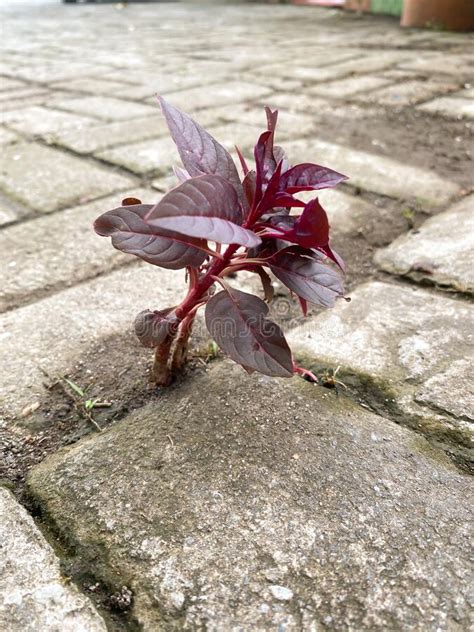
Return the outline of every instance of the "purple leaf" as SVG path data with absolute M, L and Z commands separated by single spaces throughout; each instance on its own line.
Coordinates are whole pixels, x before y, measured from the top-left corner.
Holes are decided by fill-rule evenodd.
M 290 169 L 291 165 L 287 156 L 284 150 L 279 146 L 274 146 L 273 150 L 274 156 L 276 161 L 282 163 L 282 173 L 284 173 Z
M 265 302 L 268 304 L 272 302 L 274 295 L 274 288 L 272 284 L 270 276 L 269 276 L 262 266 L 256 266 L 251 270 L 256 272 L 259 276 L 261 281 L 264 292 Z
M 278 110 L 273 111 L 267 106 L 266 105 L 264 109 L 266 114 L 267 120 L 267 127 L 268 131 L 270 131 L 274 133 L 276 128 L 278 117 Z
M 249 170 L 250 170 L 242 153 L 238 146 L 234 146 L 237 153 L 242 169 L 244 176 L 248 174 Z
M 256 173 L 254 170 L 250 170 L 245 176 L 243 181 L 244 199 L 246 203 L 246 207 L 247 211 L 252 206 L 255 196 L 256 186 Z
M 337 297 L 343 297 L 343 287 L 340 275 L 332 268 L 322 263 L 317 255 L 311 256 L 299 252 L 293 248 L 278 252 L 269 262 L 270 268 L 274 275 L 300 298 L 323 307 L 332 307 Z
M 187 266 L 198 267 L 202 264 L 206 256 L 206 246 L 205 242 L 195 239 L 186 238 L 181 235 L 152 227 L 145 221 L 145 217 L 155 205 L 141 205 L 136 205 L 119 207 L 103 214 L 94 222 L 94 229 L 100 236 L 111 236 L 113 246 L 117 249 L 129 254 L 135 255 L 152 264 L 171 269 L 179 269 Z
M 291 377 L 293 373 L 293 366 L 291 352 L 279 326 L 264 317 L 268 314 L 268 307 L 265 302 L 256 296 L 231 288 L 218 293 L 211 298 L 206 305 L 205 318 L 208 330 L 220 348 L 234 360 L 246 368 L 255 370 L 266 375 L 278 377 Z
M 306 190 L 318 190 L 326 188 L 334 187 L 342 181 L 347 179 L 347 177 L 328 168 L 309 163 L 303 163 L 296 166 L 283 173 L 280 182 L 281 190 L 290 193 L 294 193 Z
M 269 237 L 276 237 L 299 245 L 304 248 L 323 248 L 328 246 L 329 236 L 329 224 L 327 215 L 317 199 L 310 201 L 305 207 L 301 216 L 273 216 L 271 219 L 272 224 L 276 227 L 279 232 L 266 234 Z
M 162 198 L 153 208 L 147 216 L 147 220 L 167 217 L 188 216 L 217 217 L 239 224 L 243 223 L 243 212 L 234 187 L 222 177 L 217 175 L 205 175 L 190 178 L 173 189 Z
M 173 171 L 180 184 L 191 178 L 190 174 L 184 169 L 178 166 L 173 166 Z
M 223 244 L 237 244 L 249 248 L 259 245 L 261 242 L 261 238 L 251 231 L 229 221 L 214 217 L 209 217 L 195 216 L 193 217 L 181 215 L 183 216 L 165 217 L 154 220 L 150 220 L 150 224 L 162 229 L 175 231 L 183 235 L 197 238 L 201 238 Z
M 144 347 L 153 348 L 158 346 L 170 335 L 175 334 L 179 323 L 174 314 L 174 308 L 169 308 L 165 310 L 157 311 L 145 310 L 139 313 L 135 320 L 134 327 L 136 335 L 141 343 Z
M 259 201 L 267 184 L 274 172 L 277 166 L 277 164 L 273 154 L 273 131 L 266 131 L 260 136 L 254 149 L 254 153 L 256 168 L 256 185 L 258 200 Z
M 228 244 L 239 244 L 250 248 L 261 243 L 261 239 L 251 231 L 240 226 L 243 220 L 243 213 L 234 187 L 226 180 L 220 176 L 214 175 L 207 175 L 192 178 L 186 181 L 171 191 L 151 210 L 146 219 L 150 225 L 163 229 L 175 231 L 181 234 Z
M 162 97 L 158 97 L 162 111 L 165 117 L 171 135 L 176 145 L 184 166 L 191 176 L 197 176 L 205 174 L 213 174 L 220 175 L 231 183 L 240 195 L 241 187 L 240 179 L 235 165 L 229 152 L 202 127 L 185 114 L 165 101 Z

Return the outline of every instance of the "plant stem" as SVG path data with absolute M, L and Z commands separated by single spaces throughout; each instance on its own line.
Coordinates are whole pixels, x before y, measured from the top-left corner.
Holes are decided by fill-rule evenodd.
M 170 384 L 173 371 L 181 369 L 185 361 L 188 342 L 197 307 L 202 303 L 203 297 L 215 281 L 215 277 L 219 275 L 228 265 L 232 257 L 238 249 L 240 245 L 233 244 L 228 246 L 220 259 L 215 259 L 203 276 L 199 280 L 195 270 L 189 271 L 190 287 L 188 294 L 182 303 L 175 309 L 176 320 L 181 323 L 178 329 L 170 333 L 164 342 L 156 348 L 154 362 L 152 370 L 152 380 L 158 386 L 165 386 Z M 170 363 L 170 355 L 172 346 L 179 330 L 173 357 Z
M 194 310 L 184 318 L 181 323 L 175 345 L 171 362 L 171 372 L 173 373 L 181 370 L 186 362 L 187 351 L 188 343 L 196 313 L 196 310 Z
M 222 259 L 216 259 L 194 287 L 190 291 L 185 299 L 177 308 L 175 312 L 176 316 L 180 321 L 184 319 L 187 314 L 199 303 L 204 295 L 215 282 L 214 277 L 218 276 L 227 266 L 233 256 L 240 246 L 236 244 L 232 244 L 227 248 L 223 254 Z
M 152 370 L 152 382 L 158 386 L 166 386 L 171 383 L 172 375 L 168 364 L 168 360 L 172 344 L 176 333 L 174 332 L 169 334 L 165 340 L 156 348 L 154 362 Z

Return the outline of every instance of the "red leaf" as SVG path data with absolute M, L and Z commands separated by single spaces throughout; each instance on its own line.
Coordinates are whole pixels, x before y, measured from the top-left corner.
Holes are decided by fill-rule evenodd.
M 293 373 L 293 365 L 291 352 L 280 328 L 273 322 L 265 318 L 268 312 L 268 306 L 259 298 L 250 294 L 228 287 L 227 289 L 216 294 L 207 302 L 205 314 L 206 325 L 211 335 L 222 350 L 247 370 L 252 369 L 267 375 L 277 377 L 291 377 Z

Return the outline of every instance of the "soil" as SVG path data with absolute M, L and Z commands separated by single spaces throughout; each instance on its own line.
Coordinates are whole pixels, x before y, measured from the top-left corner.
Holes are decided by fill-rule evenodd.
M 425 169 L 433 169 L 438 175 L 461 185 L 466 193 L 474 189 L 473 166 L 474 121 L 466 120 L 448 120 L 440 116 L 418 111 L 412 107 L 396 108 L 383 108 L 366 120 L 348 117 L 336 117 L 322 113 L 317 136 L 324 140 L 342 144 L 350 147 L 393 159 L 402 163 Z

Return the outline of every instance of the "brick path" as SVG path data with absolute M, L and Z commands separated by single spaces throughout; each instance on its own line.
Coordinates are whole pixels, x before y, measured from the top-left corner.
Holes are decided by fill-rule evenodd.
M 334 11 L 275 5 L 205 6 L 192 4 L 70 5 L 24 2 L 2 7 L 0 210 L 0 409 L 6 463 L 15 458 L 16 442 L 44 440 L 53 429 L 54 419 L 24 413 L 43 404 L 45 375 L 64 375 L 96 344 L 127 331 L 136 311 L 180 301 L 181 273 L 146 268 L 110 247 L 90 231 L 93 219 L 128 195 L 156 201 L 169 186 L 177 155 L 154 100 L 157 91 L 193 115 L 232 151 L 236 141 L 248 155 L 263 124 L 262 104 L 280 108 L 280 139 L 292 161 L 317 161 L 348 174 L 351 180 L 337 191 L 322 193 L 333 225 L 334 241 L 346 257 L 352 302 L 325 313 L 315 313 L 288 333 L 292 345 L 310 367 L 323 371 L 340 367 L 338 374 L 352 389 L 354 416 L 365 427 L 367 414 L 359 404 L 376 411 L 369 424 L 402 424 L 414 438 L 422 435 L 440 452 L 439 472 L 445 471 L 444 450 L 463 468 L 469 460 L 472 434 L 472 359 L 473 225 L 472 128 L 474 124 L 472 36 L 431 31 L 401 31 L 391 19 L 363 18 Z M 61 506 L 54 497 L 58 468 L 68 470 L 68 453 L 45 467 L 49 498 L 45 498 L 36 477 L 32 492 L 59 524 L 64 524 Z M 156 623 L 139 591 L 166 589 L 135 579 L 139 605 L 133 616 L 151 630 Z M 318 619 L 306 602 L 299 619 L 294 612 L 286 622 L 288 629 L 310 628 Z M 162 599 L 172 618 L 181 608 L 188 580 Z M 78 629 L 101 629 L 101 624 L 81 601 L 76 613 Z M 280 626 L 288 594 L 277 585 L 271 594 L 286 595 L 268 621 Z M 208 611 L 211 620 L 233 624 L 231 606 Z M 21 629 L 21 616 L 7 603 L 5 614 L 9 630 Z M 202 624 L 203 611 L 194 605 L 184 619 L 191 628 Z M 91 536 L 71 522 L 75 542 Z M 127 575 L 125 557 L 133 552 L 124 550 L 115 563 Z M 43 630 L 48 615 L 40 608 L 35 616 Z M 358 629 L 378 629 L 375 624 L 359 621 Z M 251 610 L 240 614 L 246 622 L 258 616 Z M 45 578 L 40 574 L 29 581 L 41 587 Z M 131 525 L 118 522 L 120 538 Z M 78 597 L 74 591 L 64 600 L 76 605 Z M 405 460 L 402 438 L 396 459 Z M 84 493 L 80 482 L 72 497 Z M 450 620 L 449 604 L 442 613 Z

